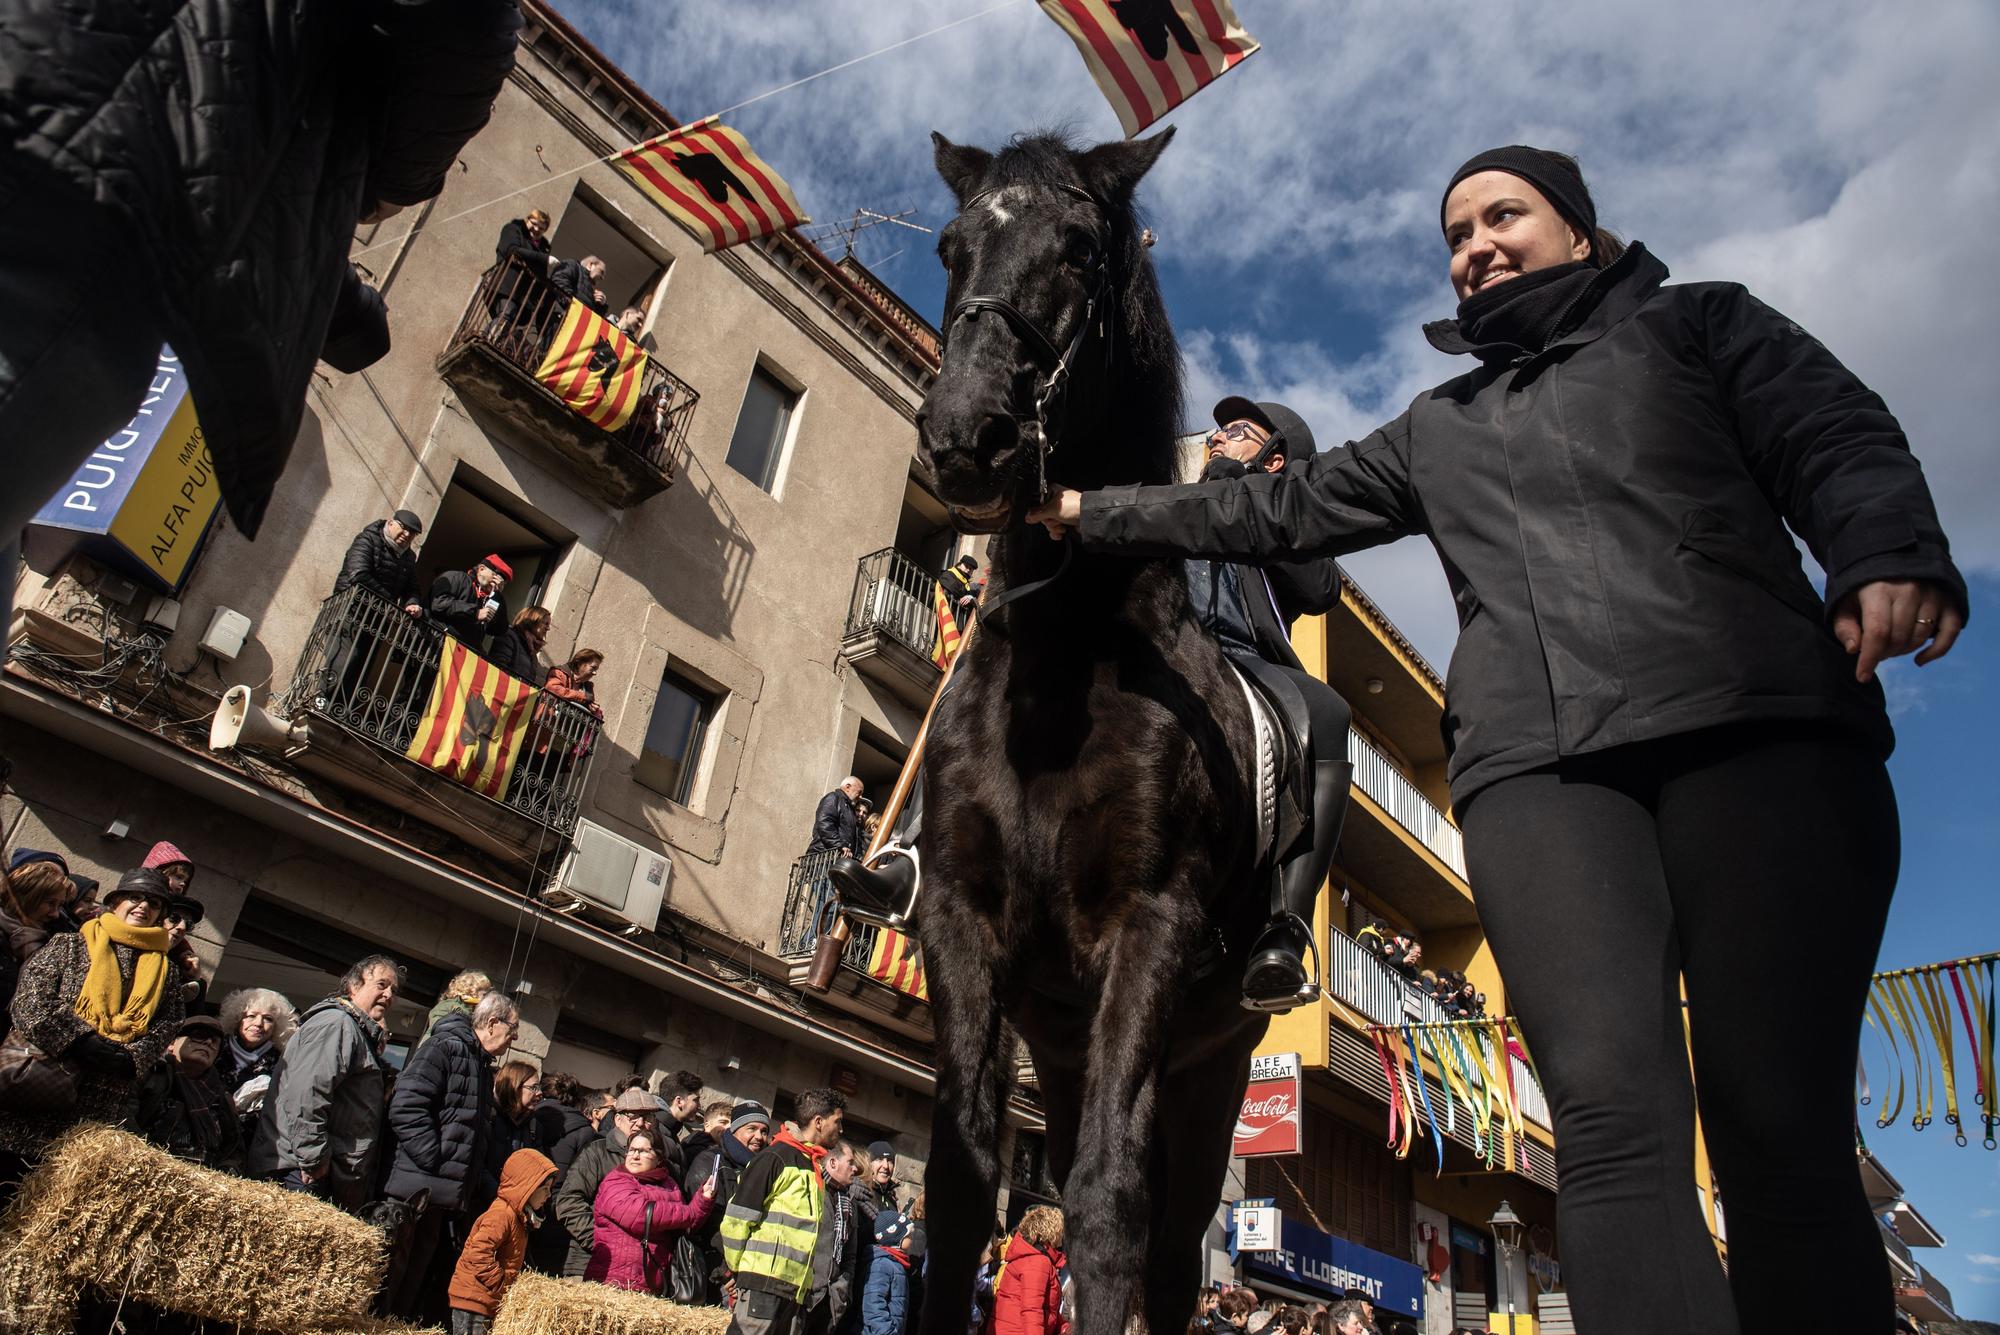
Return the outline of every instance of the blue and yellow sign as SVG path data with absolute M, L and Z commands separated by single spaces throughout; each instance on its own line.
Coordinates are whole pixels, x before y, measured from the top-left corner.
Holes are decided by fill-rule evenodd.
M 30 524 L 74 535 L 72 546 L 138 575 L 165 592 L 177 592 L 185 581 L 219 506 L 221 494 L 181 363 L 169 347 L 163 347 L 155 373 L 131 423 L 100 445 L 37 514 Z

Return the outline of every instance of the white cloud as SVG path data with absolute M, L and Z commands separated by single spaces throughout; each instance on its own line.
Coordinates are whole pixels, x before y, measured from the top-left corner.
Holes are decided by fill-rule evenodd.
M 2000 1255 L 1974 1252 L 1966 1255 L 1965 1260 L 1972 1265 L 1983 1267 L 2000 1267 Z

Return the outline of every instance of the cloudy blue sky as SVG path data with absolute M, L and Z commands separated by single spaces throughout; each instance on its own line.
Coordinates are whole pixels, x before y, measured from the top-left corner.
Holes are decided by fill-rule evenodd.
M 1648 243 L 1680 279 L 1737 279 L 1817 334 L 1888 399 L 1909 430 L 1974 591 L 1974 626 L 1950 659 L 1886 674 L 1903 741 L 1893 764 L 1904 812 L 1905 874 L 1881 962 L 1891 968 L 2000 947 L 1995 888 L 2000 842 L 1986 753 L 2000 737 L 2000 651 L 1992 635 L 2000 585 L 2000 382 L 1990 325 L 1999 302 L 2000 10 L 1987 0 L 1624 3 L 1443 5 L 1423 0 L 1237 0 L 1238 14 L 1266 49 L 1169 118 L 1181 131 L 1143 192 L 1196 405 L 1226 389 L 1285 399 L 1306 414 L 1323 442 L 1360 436 L 1457 368 L 1421 342 L 1419 323 L 1451 311 L 1436 201 L 1451 168 L 1480 147 L 1525 140 L 1580 156 L 1608 226 Z M 1026 0 L 732 115 L 820 221 L 911 206 L 933 228 L 950 218 L 949 198 L 931 170 L 928 130 L 989 146 L 1018 130 L 1066 124 L 1083 138 L 1115 138 L 1119 127 L 1065 37 Z M 993 5 L 994 0 L 677 0 L 563 0 L 563 13 L 675 114 L 687 120 Z M 1953 1243 L 1934 1264 L 1967 1315 L 2000 1320 L 2000 1154 L 1953 1147 L 1942 1129 L 1871 1131 L 1869 1140 Z M 1415 540 L 1350 560 L 1350 570 L 1440 667 L 1456 633 L 1451 604 L 1427 544 Z M 861 238 L 858 255 L 933 319 L 943 291 L 928 237 L 881 227 Z M 1771 941 L 1772 968 L 1812 972 Z

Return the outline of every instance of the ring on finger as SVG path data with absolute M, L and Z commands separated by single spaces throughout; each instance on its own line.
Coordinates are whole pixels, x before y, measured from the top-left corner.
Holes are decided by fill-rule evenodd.
M 1921 617 L 1915 618 L 1915 624 L 1919 626 L 1935 626 L 1937 623 L 1935 618 Z

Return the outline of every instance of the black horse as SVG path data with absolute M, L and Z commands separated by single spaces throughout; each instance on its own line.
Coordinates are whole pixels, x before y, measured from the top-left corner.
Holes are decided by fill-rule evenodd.
M 997 155 L 935 137 L 937 167 L 960 203 L 938 246 L 949 275 L 944 363 L 919 417 L 922 450 L 961 530 L 994 532 L 987 607 L 1032 580 L 1059 577 L 985 618 L 933 723 L 925 767 L 925 897 L 921 930 L 932 999 L 940 1074 L 927 1184 L 930 1275 L 922 1335 L 962 1335 L 975 1269 L 995 1218 L 998 1124 L 1013 1070 L 1002 1018 L 1027 1040 L 1047 1115 L 1049 1162 L 1063 1195 L 1080 1335 L 1117 1335 L 1135 1315 L 1156 1335 L 1179 1335 L 1193 1312 L 1203 1233 L 1217 1206 L 1251 1053 L 1268 1021 L 1238 1004 L 1244 951 L 1267 913 L 1250 786 L 1251 717 L 1218 646 L 1195 623 L 1180 562 L 1072 554 L 1021 519 L 1045 475 L 1077 488 L 1173 481 L 1182 399 L 1178 353 L 1132 206 L 1134 188 L 1169 140 L 1167 134 L 1077 151 L 1056 136 L 1019 137 Z

